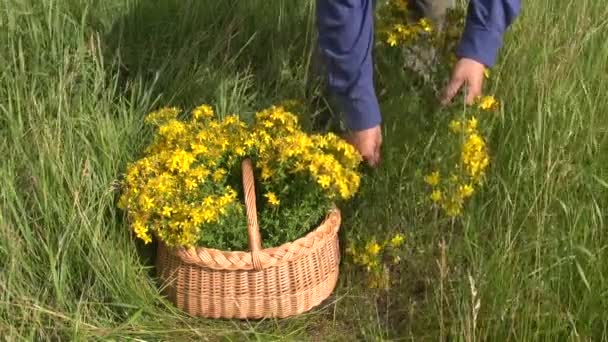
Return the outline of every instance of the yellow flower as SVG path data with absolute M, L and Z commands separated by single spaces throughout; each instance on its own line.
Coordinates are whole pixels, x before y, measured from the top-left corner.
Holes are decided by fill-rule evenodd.
M 405 26 L 405 25 L 399 23 L 394 25 L 394 30 L 399 33 L 402 33 L 408 30 Z
M 405 239 L 405 237 L 401 234 L 397 234 L 390 240 L 390 244 L 394 247 L 398 247 L 402 245 Z
M 212 207 L 214 205 L 215 201 L 212 196 L 207 196 L 203 201 L 204 206 L 208 207 Z
M 467 198 L 473 195 L 474 191 L 474 187 L 469 184 L 464 184 L 466 185 L 461 185 L 459 188 L 459 193 L 460 197 L 465 198 Z
M 268 200 L 269 204 L 270 204 L 275 207 L 280 205 L 280 201 L 277 197 L 275 193 L 271 192 L 269 192 L 264 195 Z
M 486 68 L 484 70 L 484 76 L 486 79 L 490 78 L 490 69 Z
M 475 133 L 469 135 L 469 136 L 462 148 L 461 155 L 461 160 L 464 165 L 467 172 L 471 177 L 478 181 L 483 174 L 485 169 L 489 163 L 488 154 L 487 154 L 485 142 L 479 134 Z
M 203 118 L 210 118 L 214 116 L 214 112 L 211 106 L 204 104 L 194 109 L 192 113 L 193 117 L 197 120 Z
M 204 222 L 204 220 L 200 209 L 196 209 L 192 211 L 191 210 L 190 217 L 191 219 L 193 224 L 197 226 Z
M 240 121 L 237 116 L 233 114 L 234 115 L 229 115 L 225 117 L 222 123 L 226 126 L 234 125 L 239 123 Z
M 329 187 L 331 183 L 331 179 L 330 177 L 326 175 L 323 175 L 319 177 L 317 181 L 320 186 L 325 189 L 329 188 Z
M 449 125 L 449 129 L 454 133 L 458 133 L 462 131 L 461 130 L 462 126 L 460 121 L 456 120 L 452 120 Z
M 149 197 L 146 195 L 142 195 L 140 198 L 140 205 L 144 210 L 148 210 L 152 209 L 155 205 L 153 199 Z
M 238 146 L 236 147 L 235 148 L 235 153 L 239 156 L 244 156 L 246 153 L 245 149 L 243 147 L 239 146 Z
M 157 111 L 151 113 L 146 116 L 145 121 L 147 123 L 151 123 L 157 125 L 161 125 L 173 119 L 175 119 L 180 111 L 178 108 L 173 107 L 171 108 L 163 108 Z
M 185 181 L 185 185 L 187 190 L 191 190 L 195 189 L 198 185 L 198 183 L 193 179 L 186 179 Z
M 202 211 L 202 217 L 204 221 L 205 222 L 210 223 L 215 221 L 217 217 L 216 213 L 213 209 L 209 208 L 204 208 Z
M 145 245 L 151 242 L 151 238 L 148 233 L 148 229 L 143 221 L 137 218 L 133 224 L 133 229 L 137 237 L 144 241 Z
M 199 182 L 203 182 L 208 176 L 211 173 L 204 167 L 200 166 L 193 169 L 191 169 L 190 174 L 193 177 Z
M 252 138 L 248 138 L 244 143 L 246 147 L 250 148 L 254 146 L 255 146 L 255 140 Z
M 422 30 L 426 32 L 430 32 L 432 31 L 432 27 L 430 22 L 428 19 L 424 18 L 421 18 L 418 23 Z
M 480 99 L 478 107 L 483 110 L 490 111 L 497 109 L 499 102 L 492 96 L 484 96 Z
M 467 132 L 469 133 L 473 132 L 477 129 L 478 125 L 478 120 L 474 117 L 472 117 L 472 118 L 468 120 L 467 127 Z
M 439 190 L 435 190 L 431 193 L 430 197 L 433 202 L 439 202 L 442 200 L 443 196 L 442 192 Z
M 389 33 L 389 34 L 386 41 L 389 46 L 393 47 L 397 45 L 398 43 L 397 36 L 393 33 Z
M 183 150 L 179 150 L 174 152 L 172 156 L 168 159 L 169 169 L 172 171 L 179 171 L 181 174 L 189 170 L 191 164 L 195 161 L 195 156 L 190 153 Z
M 169 121 L 161 126 L 159 126 L 158 130 L 159 134 L 167 139 L 167 140 L 172 141 L 185 134 L 186 132 L 186 125 L 182 122 L 181 122 L 174 119 Z
M 448 216 L 454 217 L 459 216 L 462 212 L 462 202 L 460 201 L 455 200 L 451 200 L 445 205 L 444 209 L 445 209 Z
M 161 214 L 166 217 L 170 217 L 173 210 L 172 208 L 168 206 L 164 206 L 162 210 Z
M 439 184 L 440 180 L 440 175 L 438 171 L 436 171 L 424 177 L 424 179 L 426 183 L 432 186 L 435 186 Z
M 378 255 L 381 249 L 381 246 L 377 243 L 374 241 L 369 241 L 366 246 L 366 250 L 368 254 L 373 256 Z
M 265 181 L 269 179 L 274 175 L 268 166 L 264 164 L 261 168 L 261 179 Z
M 223 181 L 225 176 L 226 176 L 227 172 L 225 169 L 219 168 L 214 173 L 212 177 L 215 182 L 219 182 Z

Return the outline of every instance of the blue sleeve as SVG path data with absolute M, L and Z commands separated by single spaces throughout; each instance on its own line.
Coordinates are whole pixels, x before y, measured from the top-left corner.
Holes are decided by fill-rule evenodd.
M 470 0 L 464 32 L 457 50 L 457 55 L 462 58 L 470 58 L 479 62 L 488 67 L 492 67 L 496 62 L 498 51 L 502 46 L 504 33 L 520 13 L 521 0 Z
M 374 0 L 317 0 L 317 23 L 319 35 L 319 47 L 325 60 L 325 64 L 328 74 L 328 84 L 330 92 L 336 97 L 345 116 L 346 125 L 353 130 L 361 130 L 373 127 L 381 123 L 381 118 L 379 106 L 374 87 L 372 57 L 374 26 Z

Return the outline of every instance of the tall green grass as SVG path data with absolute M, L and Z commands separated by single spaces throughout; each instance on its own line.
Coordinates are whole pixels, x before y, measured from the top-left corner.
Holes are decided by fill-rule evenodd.
M 336 294 L 317 310 L 289 320 L 253 322 L 214 321 L 186 317 L 160 296 L 152 265 L 154 246 L 143 246 L 133 240 L 115 203 L 119 191 L 117 182 L 127 163 L 137 157 L 150 135 L 141 123 L 146 112 L 158 105 L 177 105 L 188 108 L 204 101 L 216 105 L 220 114 L 241 113 L 246 116 L 267 105 L 290 98 L 305 98 L 314 39 L 314 2 L 268 1 L 60 1 L 2 0 L 0 10 L 0 142 L 0 334 L 10 339 L 140 339 L 379 340 L 418 339 L 481 340 L 607 340 L 608 282 L 607 278 L 608 140 L 608 77 L 608 9 L 599 1 L 540 0 L 523 3 L 522 15 L 509 33 L 489 90 L 506 103 L 496 119 L 490 142 L 493 157 L 490 183 L 468 208 L 463 222 L 453 224 L 435 217 L 417 203 L 431 135 L 446 128 L 437 125 L 432 101 L 398 70 L 400 61 L 384 60 L 376 72 L 385 121 L 385 148 L 382 168 L 366 174 L 360 198 L 346 210 L 342 238 L 386 231 L 405 231 L 409 257 L 399 266 L 399 285 L 389 291 L 373 291 L 362 286 L 361 272 L 345 263 Z M 312 105 L 304 116 L 316 115 Z

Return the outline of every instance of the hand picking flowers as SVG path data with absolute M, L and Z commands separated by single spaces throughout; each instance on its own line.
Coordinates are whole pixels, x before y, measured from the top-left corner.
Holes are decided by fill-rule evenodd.
M 389 59 L 389 65 L 394 66 L 395 57 L 400 63 L 403 69 L 413 73 L 425 81 L 425 85 L 438 94 L 445 83 L 449 80 L 453 64 L 457 62 L 455 51 L 464 28 L 466 12 L 460 7 L 455 7 L 447 9 L 442 25 L 438 25 L 428 18 L 418 18 L 415 12 L 410 7 L 409 0 L 383 0 L 378 4 L 377 19 L 379 29 L 376 34 L 379 47 L 382 49 L 382 54 L 378 54 L 379 59 Z
M 492 96 L 479 97 L 476 104 L 466 109 L 456 106 L 449 109 L 449 127 L 434 139 L 435 143 L 440 146 L 436 151 L 436 159 L 433 163 L 432 171 L 424 177 L 424 181 L 429 185 L 430 193 L 427 198 L 450 217 L 461 216 L 465 203 L 483 183 L 490 161 L 489 149 L 485 129 L 489 117 L 488 113 L 496 110 L 500 102 Z M 427 85 L 436 93 L 441 92 L 441 88 L 449 78 L 452 67 L 456 60 L 455 50 L 464 25 L 465 13 L 460 7 L 448 10 L 442 30 L 436 28 L 428 18 L 415 19 L 409 9 L 407 0 L 386 0 L 381 5 L 378 16 L 379 26 L 379 40 L 384 48 L 397 51 L 406 68 L 417 73 L 428 81 Z M 423 65 L 416 68 L 407 66 L 412 59 L 416 59 Z M 489 73 L 487 69 L 484 76 L 489 79 Z
M 155 236 L 169 246 L 202 247 L 230 250 L 243 250 L 247 248 L 247 222 L 242 192 L 241 163 L 244 158 L 251 158 L 255 168 L 256 190 L 258 214 L 264 247 L 277 246 L 304 236 L 310 229 L 321 222 L 335 202 L 351 199 L 358 191 L 360 183 L 358 168 L 362 158 L 351 145 L 332 133 L 323 135 L 307 134 L 300 128 L 297 116 L 280 106 L 273 106 L 258 112 L 250 126 L 233 114 L 219 119 L 210 105 L 201 105 L 187 115 L 177 108 L 164 108 L 150 113 L 144 120 L 155 128 L 154 140 L 141 159 L 129 165 L 124 182 L 124 191 L 120 200 L 120 207 L 126 210 L 132 228 L 137 237 L 147 243 Z

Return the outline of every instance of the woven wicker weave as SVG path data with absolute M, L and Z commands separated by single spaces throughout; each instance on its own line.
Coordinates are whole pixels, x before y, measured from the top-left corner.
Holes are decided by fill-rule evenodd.
M 243 181 L 248 224 L 248 231 L 250 252 L 232 252 L 206 248 L 169 248 L 160 242 L 157 254 L 157 269 L 164 288 L 164 294 L 180 309 L 192 315 L 214 318 L 237 318 L 242 319 L 281 318 L 305 312 L 318 305 L 333 292 L 338 278 L 340 257 L 338 236 L 341 220 L 340 211 L 334 207 L 320 226 L 300 239 L 272 248 L 262 249 L 257 219 L 252 161 L 248 159 L 243 162 Z

